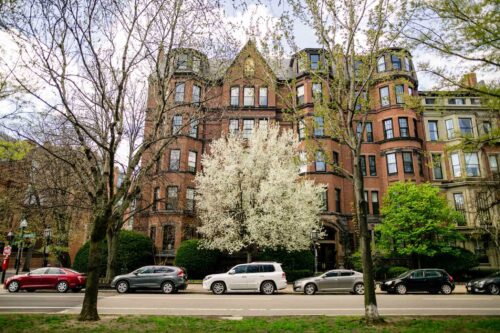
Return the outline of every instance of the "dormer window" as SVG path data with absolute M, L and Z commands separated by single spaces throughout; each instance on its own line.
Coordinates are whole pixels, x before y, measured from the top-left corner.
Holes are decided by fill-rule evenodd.
M 310 57 L 310 66 L 311 70 L 315 70 L 319 69 L 319 64 L 320 58 L 319 54 L 311 54 Z
M 385 56 L 382 56 L 378 58 L 377 64 L 377 68 L 378 72 L 382 72 L 386 71 L 386 69 Z
M 465 105 L 465 98 L 452 98 L 448 99 L 448 104 L 455 105 Z
M 194 56 L 192 62 L 192 70 L 197 73 L 200 72 L 201 66 L 201 59 L 198 57 Z
M 177 70 L 185 70 L 187 69 L 188 61 L 188 55 L 186 54 L 179 54 L 177 60 Z
M 249 57 L 245 60 L 244 69 L 244 73 L 246 77 L 253 77 L 255 72 L 255 64 L 253 59 Z
M 411 65 L 408 57 L 406 57 L 404 58 L 405 66 L 405 70 L 410 71 L 411 71 Z
M 401 70 L 401 58 L 395 55 L 391 55 L 392 69 L 395 70 Z
M 304 102 L 304 87 L 303 85 L 296 87 L 296 91 L 297 105 L 302 105 Z
M 297 62 L 298 64 L 297 73 L 301 73 L 305 71 L 306 70 L 306 66 L 305 61 L 306 63 L 306 59 L 304 59 L 304 56 L 299 56 Z

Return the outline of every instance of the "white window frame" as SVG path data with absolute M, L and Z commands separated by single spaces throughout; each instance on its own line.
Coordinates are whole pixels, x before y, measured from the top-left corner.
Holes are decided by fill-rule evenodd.
M 464 157 L 466 173 L 467 177 L 480 177 L 481 173 L 480 166 L 479 156 L 477 152 L 470 152 L 468 153 L 464 153 Z
M 453 119 L 446 119 L 445 121 L 445 125 L 447 134 L 447 138 L 449 139 L 453 139 L 455 138 L 455 134 L 454 123 Z
M 461 164 L 460 160 L 460 156 L 458 152 L 455 152 L 450 154 L 450 161 L 452 169 L 453 176 L 456 177 L 461 177 L 462 175 Z

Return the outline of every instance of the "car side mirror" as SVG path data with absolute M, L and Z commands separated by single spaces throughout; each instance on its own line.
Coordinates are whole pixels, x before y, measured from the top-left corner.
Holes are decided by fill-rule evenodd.
M 235 273 L 235 271 L 233 270 L 231 270 L 227 273 L 230 275 L 234 275 Z
M 33 273 L 29 272 L 28 271 L 27 276 L 31 276 L 31 274 Z

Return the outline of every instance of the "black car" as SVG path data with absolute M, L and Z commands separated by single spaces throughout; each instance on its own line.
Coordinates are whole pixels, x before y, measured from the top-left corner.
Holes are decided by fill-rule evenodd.
M 494 295 L 500 295 L 500 271 L 487 277 L 479 279 L 475 279 L 470 281 L 466 284 L 466 288 L 468 293 L 488 293 Z
M 175 293 L 179 290 L 183 290 L 188 287 L 187 276 L 182 268 L 171 266 L 144 266 L 128 274 L 116 276 L 111 283 L 111 287 L 116 289 L 118 293 L 125 293 L 131 290 L 146 289 L 159 289 L 165 294 Z
M 420 291 L 425 291 L 435 293 L 451 294 L 455 287 L 453 279 L 445 270 L 439 269 L 419 269 L 413 270 L 404 273 L 395 278 L 387 280 L 381 283 L 381 290 L 389 293 L 406 294 L 407 292 Z

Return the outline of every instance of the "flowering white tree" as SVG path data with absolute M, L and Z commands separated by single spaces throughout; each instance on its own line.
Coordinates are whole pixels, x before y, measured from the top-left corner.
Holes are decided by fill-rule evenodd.
M 310 244 L 310 231 L 321 228 L 318 215 L 322 205 L 321 194 L 323 187 L 299 176 L 296 162 L 299 150 L 298 141 L 291 131 L 280 131 L 278 127 L 270 126 L 269 129 L 259 128 L 246 140 L 238 136 L 231 136 L 214 141 L 210 148 L 210 154 L 205 154 L 202 160 L 203 172 L 196 176 L 197 194 L 197 209 L 202 224 L 198 231 L 203 235 L 202 246 L 229 252 L 246 251 L 249 263 L 253 254 L 260 250 L 281 248 L 290 251 L 306 249 Z

